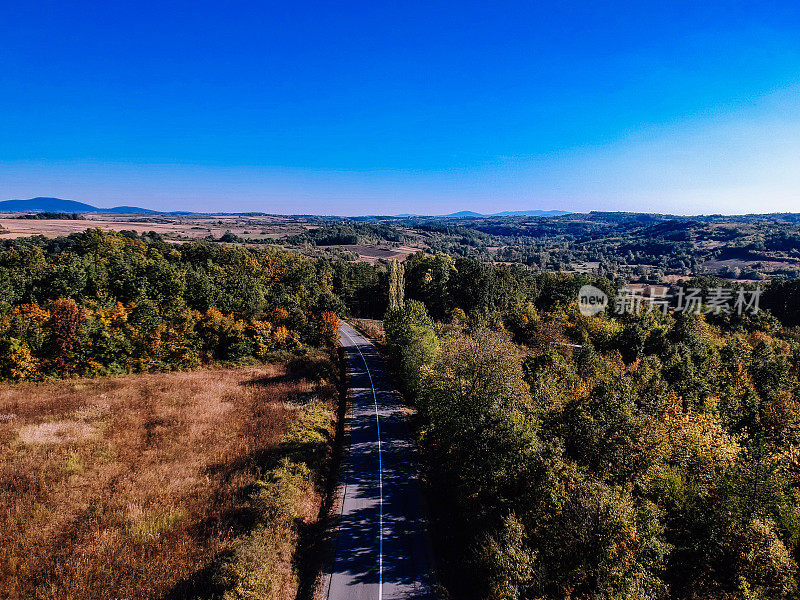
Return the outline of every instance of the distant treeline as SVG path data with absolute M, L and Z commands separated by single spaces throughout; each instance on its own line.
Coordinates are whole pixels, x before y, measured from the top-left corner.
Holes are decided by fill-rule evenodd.
M 304 233 L 284 238 L 282 241 L 291 245 L 297 245 L 310 244 L 318 246 L 345 245 L 385 241 L 399 243 L 404 243 L 407 238 L 396 227 L 379 223 L 372 223 L 355 222 L 341 225 L 327 225 L 310 230 Z
M 16 218 L 35 220 L 77 220 L 84 219 L 86 215 L 75 213 L 53 212 L 40 212 L 30 214 L 22 215 Z
M 284 238 L 282 242 L 297 245 L 309 244 L 319 246 L 387 241 L 424 247 L 429 251 L 482 260 L 519 263 L 540 271 L 590 271 L 594 274 L 659 282 L 667 275 L 691 276 L 715 274 L 735 279 L 760 279 L 773 276 L 797 276 L 800 272 L 800 214 L 686 217 L 630 213 L 593 213 L 553 217 L 491 217 L 452 219 L 429 217 L 364 219 L 357 222 L 320 221 L 321 227 L 300 235 Z M 730 261 L 724 265 L 712 261 Z
M 692 277 L 702 275 L 719 275 L 730 279 L 751 280 L 800 276 L 800 216 L 791 214 L 687 217 L 630 213 L 593 213 L 550 217 L 529 217 L 517 216 L 450 219 L 433 217 L 364 217 L 353 220 L 317 217 L 307 232 L 278 239 L 240 236 L 229 231 L 212 241 L 228 243 L 277 244 L 298 247 L 326 248 L 328 254 L 335 255 L 330 246 L 382 243 L 414 246 L 433 254 L 441 253 L 488 262 L 518 263 L 537 271 L 583 272 L 610 277 L 657 283 L 669 276 Z

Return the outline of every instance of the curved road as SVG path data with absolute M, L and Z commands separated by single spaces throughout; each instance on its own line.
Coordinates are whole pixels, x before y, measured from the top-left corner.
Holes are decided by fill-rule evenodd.
M 433 599 L 430 576 L 432 563 L 429 543 L 425 532 L 418 478 L 418 465 L 402 404 L 391 384 L 383 359 L 368 340 L 347 324 L 340 326 L 340 340 L 345 352 L 350 380 L 350 415 L 348 419 L 349 452 L 342 470 L 343 487 L 342 512 L 335 544 L 335 557 L 327 584 L 327 597 L 331 600 L 379 600 L 397 598 Z

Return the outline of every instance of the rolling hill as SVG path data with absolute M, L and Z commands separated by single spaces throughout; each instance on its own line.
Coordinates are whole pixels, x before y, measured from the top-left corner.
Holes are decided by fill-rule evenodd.
M 448 218 L 470 218 L 489 217 L 512 216 L 538 216 L 543 217 L 558 216 L 570 214 L 568 211 L 554 210 L 527 210 L 523 211 L 506 211 L 488 214 L 484 214 L 472 211 L 461 211 L 441 216 Z

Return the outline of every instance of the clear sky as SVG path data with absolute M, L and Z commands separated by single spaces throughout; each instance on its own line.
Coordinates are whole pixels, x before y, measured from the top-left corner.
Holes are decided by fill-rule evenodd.
M 260 210 L 265 212 L 343 214 L 443 213 L 469 209 L 484 212 L 527 209 L 626 210 L 679 213 L 800 211 L 800 6 L 795 2 L 470 2 L 174 2 L 30 2 L 0 4 L 0 199 L 54 196 L 104 205 L 131 204 L 166 210 Z

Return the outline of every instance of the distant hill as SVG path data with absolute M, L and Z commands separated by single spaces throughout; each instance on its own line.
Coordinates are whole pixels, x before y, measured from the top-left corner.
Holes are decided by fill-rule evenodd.
M 505 211 L 493 214 L 488 216 L 536 216 L 545 217 L 566 215 L 571 213 L 567 211 L 555 210 L 529 210 L 525 211 Z
M 506 211 L 488 214 L 484 214 L 472 211 L 461 211 L 445 215 L 441 215 L 446 218 L 471 218 L 488 217 L 511 216 L 532 216 L 549 217 L 570 214 L 568 211 L 552 210 L 528 210 L 526 211 Z
M 127 214 L 159 214 L 159 211 L 129 206 L 121 206 L 110 208 L 100 208 L 81 202 L 56 198 L 38 197 L 26 200 L 16 200 L 0 201 L 0 212 L 31 212 L 76 213 Z
M 100 213 L 117 214 L 163 214 L 159 211 L 156 211 L 139 207 L 127 206 L 118 206 L 108 209 L 104 209 L 100 208 L 95 210 Z
M 455 218 L 478 217 L 487 216 L 480 213 L 475 212 L 471 211 L 459 211 L 451 214 L 443 215 L 441 216 Z

